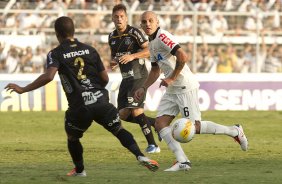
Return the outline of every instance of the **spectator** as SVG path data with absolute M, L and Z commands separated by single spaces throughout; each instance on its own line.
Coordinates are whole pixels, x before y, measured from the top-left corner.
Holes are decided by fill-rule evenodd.
M 191 19 L 187 16 L 181 15 L 177 15 L 172 19 L 174 20 L 171 26 L 172 27 L 174 28 L 174 33 L 178 35 L 187 35 L 192 34 L 192 23 Z
M 247 18 L 244 24 L 244 30 L 245 28 L 248 32 L 249 30 L 249 35 L 251 36 L 255 36 L 256 30 L 258 29 L 259 31 L 263 29 L 263 27 L 262 18 L 257 10 L 252 9 L 252 7 L 253 6 L 249 5 L 247 7 L 247 12 L 251 12 L 252 15 L 247 17 Z
M 278 57 L 279 57 L 278 49 L 277 44 L 273 44 L 268 50 L 264 65 L 263 71 L 267 73 L 274 73 L 278 72 L 279 68 L 281 68 L 281 62 L 280 62 Z
M 237 72 L 242 73 L 247 73 L 249 72 L 250 64 L 250 63 L 247 58 L 245 54 L 244 56 L 244 51 L 242 50 L 237 50 Z
M 0 41 L 0 72 L 4 70 L 5 66 L 5 60 L 4 47 L 2 43 Z
M 11 74 L 14 73 L 18 73 L 20 72 L 19 57 L 18 52 L 16 48 L 17 47 L 11 46 L 7 56 L 5 66 L 7 73 Z
M 232 45 L 230 44 L 225 48 L 219 47 L 218 52 L 219 58 L 217 66 L 217 72 L 220 73 L 232 73 L 233 71 L 237 71 L 237 56 L 235 51 Z
M 35 54 L 33 54 L 31 59 L 30 62 L 32 69 L 32 73 L 42 73 L 44 67 L 46 54 L 40 46 L 39 45 L 36 49 L 36 50 Z
M 217 14 L 212 18 L 211 23 L 211 28 L 213 32 L 214 35 L 218 37 L 222 37 L 224 35 L 225 31 L 229 30 L 228 29 L 228 25 L 227 21 L 223 15 L 219 13 L 215 13 Z
M 22 54 L 20 58 L 21 72 L 32 72 L 32 65 L 31 60 L 33 56 L 32 48 L 29 46 L 27 46 L 23 52 L 22 50 Z
M 209 18 L 207 16 L 203 15 L 199 15 L 198 20 L 198 24 L 199 34 L 202 36 L 212 35 L 213 34 L 213 30 L 211 28 L 210 21 L 209 23 Z

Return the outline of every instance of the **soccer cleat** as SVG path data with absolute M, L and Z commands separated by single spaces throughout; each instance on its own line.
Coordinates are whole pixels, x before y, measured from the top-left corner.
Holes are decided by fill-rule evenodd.
M 137 158 L 141 165 L 142 165 L 148 168 L 149 170 L 154 172 L 158 170 L 159 166 L 158 162 L 154 160 L 152 160 L 144 156 L 138 156 L 138 158 Z
M 145 150 L 145 152 L 150 153 L 158 153 L 162 150 L 159 149 L 161 148 L 152 144 L 148 145 L 148 146 Z
M 177 161 L 173 166 L 163 171 L 173 171 L 171 172 L 178 171 L 187 171 L 191 169 L 191 163 L 187 161 L 186 162 L 182 162 L 182 163 Z
M 67 176 L 75 176 L 86 177 L 87 175 L 86 176 L 86 172 L 84 169 L 82 172 L 78 173 L 76 172 L 76 168 L 72 169 L 68 174 L 67 172 Z
M 238 130 L 238 135 L 234 137 L 234 140 L 240 144 L 241 148 L 243 151 L 247 151 L 248 147 L 248 142 L 247 138 L 244 133 L 242 126 L 238 124 L 237 123 L 234 127 Z

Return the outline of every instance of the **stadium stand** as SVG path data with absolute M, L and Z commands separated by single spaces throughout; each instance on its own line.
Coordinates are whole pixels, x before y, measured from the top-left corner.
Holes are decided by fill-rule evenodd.
M 56 44 L 56 40 L 53 29 L 54 20 L 59 16 L 66 15 L 75 19 L 77 36 L 81 40 L 96 47 L 100 53 L 106 67 L 110 71 L 108 52 L 103 52 L 109 49 L 107 42 L 107 36 L 114 28 L 111 18 L 111 8 L 116 4 L 121 2 L 128 6 L 129 24 L 139 27 L 139 18 L 141 13 L 146 10 L 154 10 L 159 16 L 160 26 L 170 31 L 177 36 L 180 43 L 190 54 L 188 63 L 194 72 L 213 73 L 239 73 L 282 72 L 282 0 L 200 0 L 196 1 L 182 0 L 129 0 L 123 1 L 117 0 L 66 0 L 6 0 L 0 2 L 0 73 L 35 73 L 43 71 L 46 52 Z

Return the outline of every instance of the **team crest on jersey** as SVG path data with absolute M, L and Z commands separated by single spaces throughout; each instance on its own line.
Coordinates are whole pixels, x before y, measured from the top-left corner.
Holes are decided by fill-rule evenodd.
M 115 45 L 115 41 L 113 41 L 112 40 L 111 45 Z
M 125 39 L 125 43 L 126 45 L 130 45 L 131 44 L 131 40 L 130 37 L 126 37 Z

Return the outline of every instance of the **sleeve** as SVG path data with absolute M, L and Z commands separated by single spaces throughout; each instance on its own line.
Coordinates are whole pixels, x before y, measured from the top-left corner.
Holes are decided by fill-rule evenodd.
M 145 36 L 142 31 L 136 28 L 135 28 L 133 32 L 133 34 L 137 41 L 139 45 L 140 46 L 146 42 L 148 41 L 146 37 Z
M 60 64 L 59 61 L 56 56 L 56 52 L 53 50 L 54 51 L 50 51 L 47 55 L 47 61 L 46 66 L 47 68 L 52 67 L 53 67 L 59 68 Z

